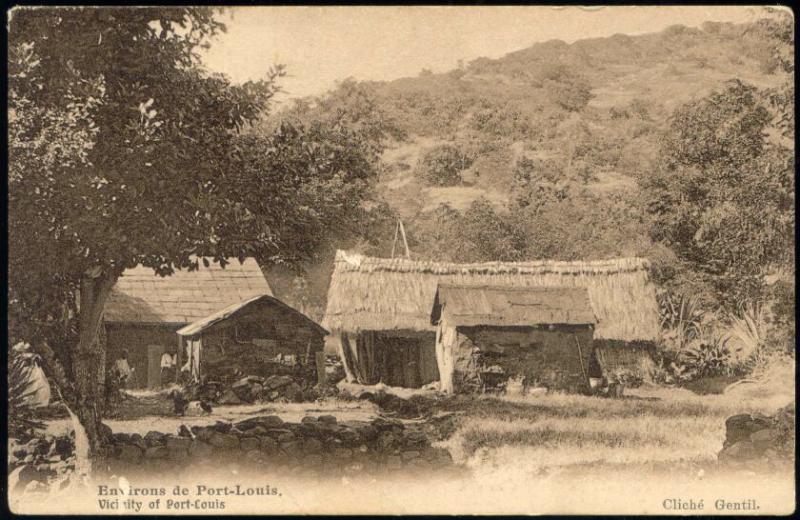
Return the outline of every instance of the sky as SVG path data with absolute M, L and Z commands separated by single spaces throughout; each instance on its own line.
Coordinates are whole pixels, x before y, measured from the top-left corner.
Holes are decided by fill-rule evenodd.
M 758 18 L 761 9 L 743 6 L 593 7 L 512 6 L 424 7 L 420 6 L 386 7 L 365 6 L 345 7 L 287 7 L 262 6 L 230 8 L 219 16 L 229 30 L 216 38 L 203 58 L 208 69 L 224 73 L 237 83 L 263 77 L 272 64 L 282 63 L 287 67 L 287 77 L 281 79 L 284 99 L 320 94 L 335 87 L 336 81 L 349 77 L 361 80 L 388 80 L 417 75 L 424 67 L 438 73 L 457 68 L 460 59 L 465 63 L 479 57 L 496 58 L 539 42 L 557 39 L 570 43 L 580 39 L 609 36 L 618 33 L 631 35 L 658 31 L 675 24 L 698 26 L 707 21 L 742 23 Z

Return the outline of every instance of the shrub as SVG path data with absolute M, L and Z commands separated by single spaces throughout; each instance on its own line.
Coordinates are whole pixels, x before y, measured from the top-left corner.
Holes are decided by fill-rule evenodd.
M 461 183 L 461 172 L 471 166 L 473 159 L 458 147 L 450 144 L 445 144 L 434 147 L 423 154 L 416 167 L 415 175 L 421 179 L 427 184 L 437 186 L 452 186 Z
M 8 382 L 8 435 L 22 440 L 31 438 L 36 430 L 43 429 L 45 425 L 36 418 L 31 398 L 35 392 L 35 383 L 30 377 L 31 366 L 39 361 L 39 356 L 29 351 L 28 345 L 17 345 L 11 351 L 9 359 Z
M 729 375 L 733 372 L 731 352 L 728 346 L 728 338 L 718 336 L 712 338 L 695 340 L 680 354 L 679 358 L 687 368 L 684 372 L 684 379 L 693 379 L 725 375 Z
M 659 307 L 661 319 L 662 339 L 667 347 L 677 352 L 682 351 L 691 342 L 701 337 L 703 320 L 706 312 L 701 306 L 700 298 L 691 295 L 675 294 L 666 291 L 659 296 Z

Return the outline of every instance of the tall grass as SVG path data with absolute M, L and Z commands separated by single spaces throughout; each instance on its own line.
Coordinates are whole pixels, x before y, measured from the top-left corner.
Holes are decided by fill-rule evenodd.
M 710 463 L 715 460 L 725 437 L 725 419 L 732 415 L 745 412 L 774 413 L 774 400 L 745 400 L 723 396 L 699 396 L 681 389 L 650 389 L 651 394 L 621 399 L 607 399 L 574 395 L 556 395 L 512 399 L 506 398 L 485 398 L 450 402 L 450 409 L 464 414 L 460 427 L 446 443 L 456 459 L 478 469 L 514 462 L 534 472 L 548 472 L 580 467 L 607 468 L 613 465 L 659 465 L 664 468 Z

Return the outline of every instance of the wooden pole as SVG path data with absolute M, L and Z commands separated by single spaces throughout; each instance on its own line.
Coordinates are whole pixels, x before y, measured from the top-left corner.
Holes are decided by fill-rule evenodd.
M 398 222 L 403 241 L 405 249 L 405 252 L 406 258 L 410 258 L 410 251 L 407 242 L 406 235 L 402 221 L 403 220 L 398 220 Z
M 398 234 L 400 228 L 399 227 L 399 221 L 398 219 L 398 223 L 395 229 L 395 233 L 391 252 L 391 258 L 394 258 L 396 242 L 397 242 Z
M 579 357 L 581 369 L 585 382 L 589 383 L 588 382 L 588 378 L 584 365 L 581 346 L 578 339 L 576 334 L 572 333 L 575 340 L 576 344 L 578 348 Z
M 175 366 L 175 383 L 180 384 L 181 371 L 182 363 L 182 354 L 184 346 L 183 336 L 178 335 L 178 351 L 176 355 Z

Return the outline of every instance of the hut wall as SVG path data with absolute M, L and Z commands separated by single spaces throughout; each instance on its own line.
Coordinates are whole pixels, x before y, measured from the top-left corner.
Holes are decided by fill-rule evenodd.
M 631 342 L 615 340 L 595 339 L 591 375 L 595 377 L 605 376 L 610 377 L 620 371 L 633 373 L 645 381 L 652 381 L 656 366 L 654 359 L 655 349 L 655 342 L 639 341 Z
M 181 325 L 150 325 L 109 323 L 105 324 L 107 343 L 106 363 L 107 369 L 111 369 L 116 361 L 121 355 L 123 349 L 127 349 L 129 365 L 134 369 L 131 379 L 128 383 L 128 388 L 145 388 L 147 384 L 148 360 L 148 345 L 162 345 L 166 350 L 177 349 L 178 338 L 175 332 Z
M 459 327 L 456 343 L 456 352 L 453 376 L 454 391 L 464 391 L 475 387 L 475 380 L 479 369 L 498 364 L 509 375 L 523 375 L 527 385 L 543 385 L 552 389 L 575 391 L 587 383 L 584 372 L 588 372 L 592 351 L 593 330 L 589 327 L 556 327 L 552 330 L 545 328 L 497 327 L 482 326 L 478 327 Z M 580 355 L 576 339 L 580 344 Z M 583 369 L 581 365 L 581 354 L 583 358 Z
M 255 375 L 265 377 L 272 375 L 298 375 L 313 381 L 316 377 L 315 354 L 324 348 L 324 336 L 300 317 L 275 306 L 261 306 L 230 318 L 218 326 L 210 328 L 202 334 L 201 373 L 210 380 L 228 383 L 244 376 Z

